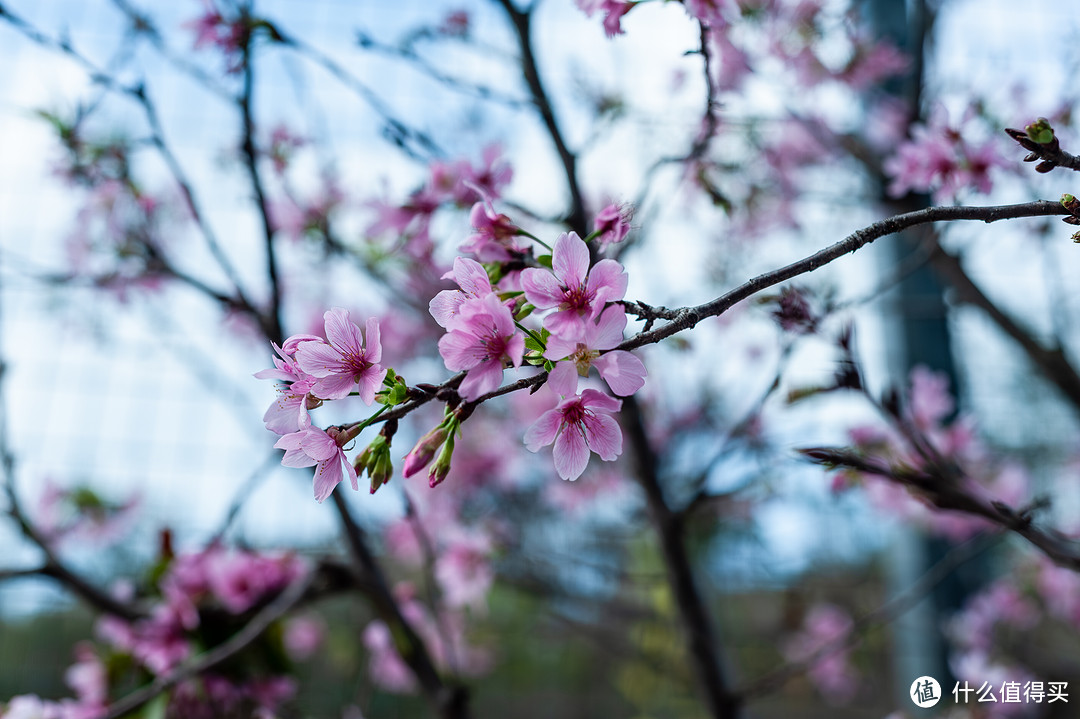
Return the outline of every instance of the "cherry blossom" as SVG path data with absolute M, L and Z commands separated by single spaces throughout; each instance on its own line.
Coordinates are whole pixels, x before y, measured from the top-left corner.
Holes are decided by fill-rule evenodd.
M 355 469 L 345 456 L 342 445 L 352 439 L 347 433 L 332 427 L 325 431 L 311 426 L 307 412 L 301 414 L 301 430 L 282 436 L 273 447 L 286 450 L 281 462 L 285 467 L 306 467 L 316 465 L 314 480 L 314 491 L 316 500 L 321 503 L 327 498 L 342 479 L 341 465 L 344 464 L 354 490 L 358 490 L 358 481 Z
M 442 290 L 429 302 L 429 312 L 441 327 L 447 328 L 457 316 L 462 305 L 469 299 L 483 298 L 493 292 L 491 284 L 485 269 L 480 263 L 468 258 L 459 257 L 454 260 L 453 270 L 444 275 L 443 279 L 453 279 L 461 290 Z
M 461 305 L 460 311 L 450 330 L 438 343 L 439 351 L 448 369 L 455 371 L 467 370 L 467 374 L 458 389 L 462 397 L 470 401 L 499 387 L 506 360 L 516 367 L 520 366 L 525 348 L 524 335 L 516 329 L 510 310 L 493 293 L 482 298 L 469 300 Z
M 549 374 L 548 384 L 556 393 L 566 396 L 577 394 L 578 376 L 587 376 L 591 366 L 595 366 L 616 396 L 630 396 L 643 386 L 647 372 L 642 362 L 630 352 L 613 349 L 623 340 L 623 332 L 627 322 L 625 311 L 621 306 L 613 305 L 604 310 L 597 322 L 586 322 L 583 337 L 576 341 L 569 341 L 557 335 L 553 335 L 549 338 L 544 355 L 545 359 L 560 360 Z
M 544 319 L 544 326 L 554 335 L 559 335 L 574 341 L 584 333 L 586 321 L 596 319 L 607 302 L 623 299 L 627 285 L 627 276 L 620 263 L 609 259 L 602 260 L 590 269 L 588 247 L 575 232 L 561 234 L 554 245 L 552 256 L 552 273 L 545 269 L 529 268 L 522 272 L 521 285 L 529 302 L 539 309 L 558 308 Z
M 595 216 L 593 236 L 601 249 L 611 244 L 617 244 L 624 240 L 630 229 L 630 222 L 633 212 L 632 205 L 623 205 L 609 204 Z
M 619 411 L 622 402 L 596 390 L 586 389 L 581 394 L 564 400 L 555 408 L 544 413 L 527 431 L 524 439 L 526 447 L 534 453 L 541 447 L 554 443 L 554 459 L 556 470 L 563 479 L 574 481 L 583 473 L 588 463 L 590 452 L 596 452 L 603 461 L 613 461 L 622 452 L 622 434 L 617 422 L 607 413 Z
M 328 342 L 314 341 L 300 342 L 295 355 L 296 363 L 301 370 L 317 379 L 312 388 L 313 393 L 324 399 L 339 399 L 348 395 L 355 389 L 364 403 L 370 405 L 386 374 L 386 369 L 379 364 L 382 355 L 378 319 L 368 318 L 366 332 L 367 340 L 365 348 L 364 337 L 357 326 L 349 321 L 349 312 L 341 308 L 333 308 L 324 314 L 325 330 Z
M 459 247 L 460 251 L 475 255 L 480 260 L 486 262 L 506 262 L 512 260 L 515 254 L 519 255 L 525 250 L 512 240 L 521 233 L 520 229 L 506 215 L 496 213 L 489 199 L 475 204 L 470 213 L 470 221 L 474 231 Z

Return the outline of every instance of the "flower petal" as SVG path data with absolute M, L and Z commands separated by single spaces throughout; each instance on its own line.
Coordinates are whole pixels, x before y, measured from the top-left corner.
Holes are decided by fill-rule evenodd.
M 490 281 L 486 271 L 480 263 L 469 258 L 459 257 L 455 259 L 453 273 L 455 280 L 464 293 L 477 297 L 482 297 L 492 293 Z
M 553 391 L 562 396 L 573 396 L 577 394 L 578 376 L 576 365 L 571 361 L 565 361 L 557 363 L 549 373 L 547 384 Z
M 333 308 L 324 313 L 324 326 L 327 339 L 329 343 L 343 354 L 361 354 L 363 350 L 363 339 L 358 327 L 349 320 L 349 312 L 342 308 Z
M 594 350 L 610 350 L 622 342 L 627 320 L 625 309 L 619 305 L 611 305 L 604 310 L 595 324 L 587 323 L 586 328 L 587 347 Z
M 565 425 L 556 438 L 553 455 L 556 470 L 563 479 L 572 481 L 577 479 L 584 471 L 588 463 L 590 452 L 580 424 Z
M 468 298 L 463 292 L 456 290 L 442 290 L 429 303 L 429 312 L 438 324 L 442 327 L 447 328 L 449 324 L 458 313 L 462 304 Z
M 562 302 L 565 292 L 558 280 L 547 269 L 527 268 L 521 272 L 521 285 L 527 300 L 536 307 L 540 309 L 545 309 L 558 306 Z
M 322 399 L 331 400 L 341 399 L 349 395 L 356 387 L 356 382 L 351 374 L 333 374 L 328 376 L 318 379 L 311 390 L 314 395 Z
M 370 405 L 374 402 L 375 395 L 379 390 L 387 373 L 386 368 L 376 364 L 364 369 L 357 380 L 358 384 L 357 389 L 360 398 L 366 405 Z
M 561 234 L 553 246 L 552 261 L 552 267 L 555 274 L 562 283 L 571 288 L 580 287 L 584 282 L 589 270 L 590 257 L 587 245 L 575 232 Z
M 604 259 L 597 263 L 590 272 L 587 283 L 587 293 L 595 295 L 595 303 L 593 307 L 593 316 L 596 316 L 607 302 L 623 299 L 627 288 L 628 277 L 621 264 L 611 259 Z
M 341 352 L 321 341 L 305 341 L 298 345 L 295 358 L 298 365 L 302 371 L 315 377 L 321 378 L 337 372 L 341 372 L 346 370 L 343 364 Z
M 621 401 L 613 398 L 597 390 L 591 388 L 584 390 L 581 394 L 581 400 L 582 406 L 593 411 L 598 410 L 606 412 L 615 412 L 621 410 Z
M 493 360 L 489 359 L 481 362 L 473 368 L 469 369 L 459 388 L 459 394 L 467 401 L 472 401 L 484 394 L 498 388 L 503 376 L 503 368 L 501 360 Z
M 378 318 L 371 317 L 367 320 L 366 327 L 366 343 L 363 352 L 363 356 L 365 360 L 373 364 L 380 362 L 382 353 L 380 328 Z
M 585 437 L 591 450 L 599 455 L 602 460 L 611 461 L 621 454 L 622 448 L 622 438 L 621 429 L 615 419 L 605 414 L 598 415 L 586 415 L 583 420 Z
M 555 441 L 563 416 L 559 409 L 553 409 L 544 413 L 526 432 L 524 436 L 524 445 L 532 452 L 537 452 L 540 447 L 548 445 Z
M 462 330 L 455 329 L 442 337 L 438 343 L 439 351 L 447 368 L 452 371 L 458 371 L 471 369 L 479 364 L 487 355 L 487 349 L 478 337 Z
M 615 350 L 600 356 L 592 363 L 615 394 L 621 396 L 629 396 L 637 392 L 644 384 L 647 373 L 643 363 L 636 356 L 629 352 L 619 350 Z
M 543 322 L 543 326 L 553 335 L 559 337 L 565 341 L 572 342 L 576 346 L 577 342 L 584 338 L 585 328 L 585 320 L 577 310 L 562 310 L 546 317 Z
M 323 502 L 333 491 L 342 478 L 341 463 L 342 457 L 335 452 L 335 456 L 320 462 L 316 469 L 313 482 L 315 498 L 319 503 Z

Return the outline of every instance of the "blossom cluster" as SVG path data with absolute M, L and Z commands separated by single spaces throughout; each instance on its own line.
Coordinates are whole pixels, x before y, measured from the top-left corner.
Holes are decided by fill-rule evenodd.
M 621 429 L 610 415 L 620 409 L 621 401 L 593 387 L 578 388 L 593 368 L 615 396 L 631 396 L 643 386 L 647 374 L 642 361 L 632 353 L 619 349 L 627 322 L 623 301 L 628 276 L 620 263 L 612 259 L 594 259 L 588 243 L 572 231 L 558 236 L 549 255 L 536 257 L 531 249 L 517 245 L 518 237 L 531 236 L 495 210 L 487 197 L 473 204 L 474 232 L 461 247 L 486 263 L 460 255 L 442 279 L 452 280 L 458 288 L 439 291 L 429 303 L 429 313 L 444 332 L 437 347 L 447 369 L 463 375 L 455 387 L 459 402 L 477 403 L 500 387 L 506 369 L 528 366 L 547 371 L 546 384 L 561 399 L 556 407 L 543 413 L 525 434 L 525 444 L 532 452 L 553 443 L 555 468 L 563 479 L 574 480 L 585 471 L 591 452 L 608 462 L 618 458 L 622 448 Z M 311 334 L 293 335 L 275 348 L 274 367 L 255 373 L 258 378 L 279 381 L 279 396 L 263 416 L 267 428 L 282 436 L 274 446 L 285 451 L 282 464 L 292 467 L 315 466 L 314 497 L 323 502 L 347 474 L 354 489 L 358 489 L 358 473 L 369 472 L 372 493 L 390 478 L 389 449 L 394 430 L 388 428 L 350 463 L 345 450 L 369 421 L 323 429 L 312 425 L 310 411 L 329 401 L 355 395 L 369 407 L 377 399 L 387 407 L 402 403 L 414 396 L 396 373 L 383 366 L 379 320 L 370 317 L 363 333 L 344 308 L 333 308 L 324 314 L 325 339 Z M 444 421 L 425 435 L 404 459 L 403 473 L 407 478 L 430 465 L 429 482 L 433 487 L 447 477 L 459 428 L 468 415 L 448 405 Z M 625 239 L 629 225 L 629 212 L 613 204 L 599 213 L 590 240 L 602 247 Z
M 162 558 L 144 617 L 131 621 L 110 615 L 101 616 L 95 629 L 100 641 L 79 643 L 75 651 L 76 660 L 64 676 L 75 697 L 58 701 L 44 700 L 32 694 L 12 697 L 3 712 L 4 717 L 40 717 L 48 719 L 92 719 L 106 714 L 115 686 L 123 686 L 131 672 L 143 679 L 167 676 L 199 651 L 242 625 L 254 611 L 309 571 L 305 563 L 293 555 L 268 555 L 213 546 L 200 552 Z M 282 671 L 292 659 L 304 659 L 321 640 L 308 621 L 299 616 L 280 628 L 285 641 L 277 645 L 267 636 L 249 650 L 263 654 L 261 661 L 239 661 L 178 683 L 167 695 L 169 716 L 210 717 L 228 713 L 271 716 L 296 693 L 296 682 Z M 117 590 L 130 600 L 133 589 L 129 586 Z M 266 670 L 266 666 L 279 666 L 278 672 Z M 264 661 L 273 654 L 274 661 Z

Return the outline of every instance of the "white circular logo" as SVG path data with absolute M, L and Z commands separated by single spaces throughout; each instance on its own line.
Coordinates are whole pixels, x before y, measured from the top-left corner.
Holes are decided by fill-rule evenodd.
M 929 676 L 921 676 L 912 683 L 909 694 L 915 705 L 921 708 L 927 708 L 935 706 L 941 700 L 941 689 L 937 680 Z

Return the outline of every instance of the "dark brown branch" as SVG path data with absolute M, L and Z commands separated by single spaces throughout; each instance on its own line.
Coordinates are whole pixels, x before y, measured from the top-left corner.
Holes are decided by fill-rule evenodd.
M 541 78 L 534 53 L 531 36 L 531 8 L 520 12 L 510 0 L 498 0 L 512 23 L 516 34 L 521 55 L 520 59 L 523 75 L 534 104 L 553 143 L 563 168 L 570 197 L 570 212 L 565 221 L 569 227 L 583 237 L 587 232 L 587 222 L 583 195 L 577 178 L 577 157 L 567 146 Z
M 635 475 L 645 494 L 650 517 L 659 538 L 669 585 L 675 598 L 679 618 L 690 655 L 690 662 L 710 715 L 716 719 L 733 719 L 740 714 L 740 699 L 731 692 L 723 672 L 712 621 L 695 578 L 685 540 L 684 515 L 671 509 L 663 493 L 657 469 L 656 457 L 646 432 L 640 407 L 633 396 L 623 399 L 621 417 L 635 465 Z
M 815 270 L 863 247 L 882 237 L 919 225 L 938 222 L 968 220 L 988 223 L 1008 219 L 1070 214 L 1059 203 L 1041 200 L 1023 204 L 982 207 L 959 206 L 949 207 L 933 207 L 894 216 L 872 224 L 853 233 L 843 240 L 799 261 L 755 277 L 725 294 L 709 302 L 680 310 L 677 318 L 663 326 L 637 335 L 622 343 L 618 349 L 628 350 L 654 343 L 695 326 L 704 319 L 722 314 L 739 302 L 765 289 Z
M 1049 142 L 1036 142 L 1027 132 L 1010 128 L 1004 130 L 1010 137 L 1027 150 L 1031 153 L 1023 159 L 1027 162 L 1040 161 L 1035 170 L 1041 173 L 1049 172 L 1059 166 L 1080 172 L 1080 157 L 1067 152 L 1061 149 L 1057 138 L 1045 119 L 1041 118 L 1027 127 L 1034 128 L 1041 124 L 1045 126 L 1045 131 L 1049 132 L 1050 138 Z
M 1075 409 L 1080 413 L 1080 374 L 1068 359 L 1061 347 L 1046 348 L 1028 331 L 984 294 L 966 272 L 959 258 L 945 250 L 938 243 L 931 258 L 934 266 L 956 291 L 955 300 L 972 305 L 982 311 L 1007 335 L 1021 348 L 1031 361 L 1050 382 L 1054 384 Z
M 1046 504 L 1040 500 L 1029 507 L 1017 509 L 1002 502 L 977 497 L 962 487 L 964 477 L 942 472 L 940 468 L 931 467 L 920 469 L 903 466 L 894 466 L 843 448 L 818 447 L 799 451 L 810 460 L 829 468 L 845 468 L 872 475 L 915 489 L 928 502 L 939 509 L 959 512 L 984 519 L 992 524 L 1020 535 L 1058 565 L 1080 572 L 1080 542 L 1056 530 L 1039 528 L 1033 521 L 1033 512 Z
M 719 297 L 701 305 L 674 309 L 652 307 L 639 302 L 622 302 L 631 313 L 652 321 L 660 319 L 670 320 L 667 324 L 635 334 L 615 349 L 630 350 L 656 343 L 695 326 L 705 319 L 721 315 L 737 303 L 773 286 L 818 269 L 883 237 L 918 225 L 938 222 L 966 220 L 989 222 L 1026 217 L 1065 215 L 1069 213 L 1058 202 L 1036 201 L 1017 205 L 978 207 L 962 206 L 928 208 L 887 218 L 857 231 L 843 240 L 787 266 L 759 275 Z M 452 394 L 456 397 L 456 388 L 464 378 L 464 373 L 459 373 L 441 384 L 423 390 L 416 388 L 414 398 L 385 412 L 376 422 L 402 418 L 430 401 Z M 472 409 L 491 399 L 517 391 L 539 387 L 547 378 L 547 372 L 541 372 L 502 386 L 467 404 Z
M 262 226 L 267 275 L 270 285 L 270 307 L 263 323 L 264 332 L 270 340 L 276 343 L 282 343 L 285 337 L 281 321 L 281 292 L 274 241 L 274 230 L 264 186 L 258 166 L 258 157 L 254 138 L 256 130 L 252 106 L 254 87 L 254 68 L 251 37 L 243 45 L 242 65 L 243 88 L 238 101 L 242 119 L 241 136 L 241 148 Z

